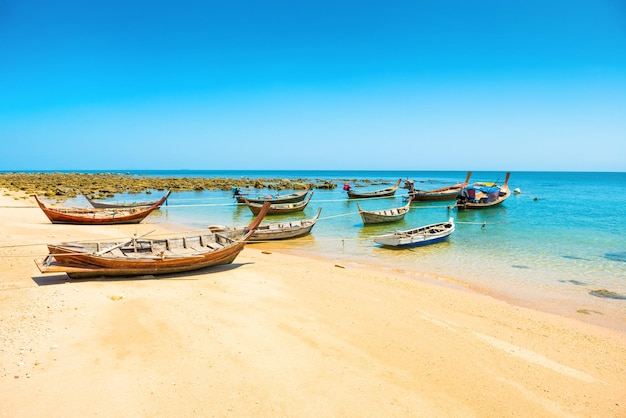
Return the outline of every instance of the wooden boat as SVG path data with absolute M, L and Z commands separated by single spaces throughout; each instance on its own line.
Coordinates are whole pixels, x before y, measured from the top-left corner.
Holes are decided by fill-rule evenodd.
M 271 203 L 269 209 L 268 214 L 277 214 L 290 213 L 299 211 L 303 211 L 310 201 L 313 195 L 312 191 L 306 199 L 300 202 L 290 203 L 285 203 L 275 204 Z M 246 198 L 245 202 L 253 214 L 258 214 L 264 204 L 250 202 Z
M 373 237 L 375 242 L 386 246 L 401 247 L 408 247 L 421 246 L 438 243 L 446 240 L 455 229 L 454 219 L 450 218 L 447 222 L 432 224 L 412 229 L 401 231 L 396 231 L 391 233 Z
M 139 223 L 164 203 L 168 196 L 166 195 L 154 204 L 150 206 L 141 206 L 126 208 L 88 208 L 66 207 L 48 207 L 35 195 L 33 196 L 41 209 L 53 224 L 89 224 L 102 225 Z
M 414 189 L 413 181 L 406 180 L 405 184 L 409 191 L 409 197 L 411 201 L 431 201 L 454 200 L 462 188 L 466 187 L 473 172 L 469 171 L 464 182 L 445 187 L 432 190 L 424 190 Z
M 141 206 L 152 206 L 158 203 L 161 200 L 145 201 L 139 201 L 131 203 L 102 202 L 94 199 L 87 195 L 85 195 L 86 200 L 95 208 L 129 208 Z M 165 202 L 170 195 L 172 191 L 168 191 L 165 197 Z
M 408 211 L 409 211 L 411 202 L 409 200 L 406 205 L 402 207 L 387 209 L 371 211 L 364 211 L 358 203 L 357 204 L 358 209 L 364 224 L 368 224 L 385 223 L 398 221 L 403 219 Z
M 259 225 L 249 240 L 251 242 L 278 240 L 290 239 L 303 236 L 309 234 L 319 218 L 322 208 L 320 207 L 313 218 L 293 221 L 286 221 L 263 224 Z M 213 225 L 208 228 L 214 232 L 226 232 L 242 228 L 233 228 L 217 225 Z
M 458 193 L 456 200 L 456 206 L 458 210 L 464 210 L 488 208 L 500 205 L 503 202 L 510 196 L 511 192 L 508 186 L 508 181 L 510 176 L 510 172 L 507 172 L 503 185 L 499 186 L 495 183 L 475 183 L 474 185 L 465 187 Z
M 120 242 L 73 242 L 58 244 L 48 244 L 49 254 L 45 259 L 34 260 L 42 273 L 65 273 L 71 278 L 86 278 L 93 277 L 153 275 L 184 272 L 191 271 L 213 266 L 232 263 L 254 233 L 269 208 L 269 202 L 247 228 L 226 234 L 208 232 L 204 234 L 180 237 L 150 239 L 141 237 L 136 237 Z
M 364 191 L 358 192 L 353 190 L 349 185 L 343 188 L 347 191 L 348 198 L 370 198 L 385 197 L 389 197 L 393 196 L 400 185 L 402 179 L 398 179 L 398 182 L 394 186 L 377 190 L 371 191 Z
M 248 195 L 241 194 L 237 187 L 233 193 L 233 195 L 236 199 L 238 203 L 246 203 L 246 200 L 253 203 L 262 204 L 266 201 L 270 201 L 270 203 L 275 204 L 289 203 L 300 202 L 306 198 L 308 193 L 311 189 L 310 183 L 305 190 L 298 191 L 293 193 L 282 195 L 277 194 L 275 195 L 269 195 L 264 198 L 263 197 L 255 198 L 248 197 Z

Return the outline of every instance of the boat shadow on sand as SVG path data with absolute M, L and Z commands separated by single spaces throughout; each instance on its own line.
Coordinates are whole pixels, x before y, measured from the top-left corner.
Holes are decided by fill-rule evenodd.
M 235 263 L 206 267 L 206 268 L 185 272 L 153 275 L 127 276 L 106 276 L 83 278 L 69 278 L 65 273 L 42 275 L 30 277 L 39 286 L 57 285 L 69 283 L 73 283 L 93 281 L 106 282 L 129 281 L 158 280 L 198 280 L 198 276 L 203 276 L 209 274 L 228 271 L 238 268 L 245 265 L 251 265 L 255 262 L 248 262 L 244 263 Z

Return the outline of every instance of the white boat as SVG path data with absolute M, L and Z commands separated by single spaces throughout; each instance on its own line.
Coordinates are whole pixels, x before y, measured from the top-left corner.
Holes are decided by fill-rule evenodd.
M 387 209 L 380 210 L 370 211 L 363 210 L 357 202 L 358 209 L 364 224 L 385 223 L 398 221 L 403 219 L 410 209 L 410 205 L 411 201 L 408 200 L 407 204 L 402 207 Z
M 446 240 L 455 229 L 454 219 L 450 218 L 447 222 L 432 224 L 412 229 L 399 231 L 373 237 L 376 243 L 388 246 L 401 247 L 405 247 L 422 246 L 437 243 Z

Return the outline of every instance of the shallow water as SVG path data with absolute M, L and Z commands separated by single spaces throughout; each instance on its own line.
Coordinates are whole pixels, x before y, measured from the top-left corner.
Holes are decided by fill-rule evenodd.
M 596 291 L 605 289 L 617 295 L 626 295 L 626 173 L 512 172 L 509 184 L 511 189 L 520 188 L 521 194 L 514 194 L 499 207 L 475 211 L 458 211 L 448 208 L 455 202 L 414 203 L 403 221 L 392 224 L 363 226 L 357 208 L 357 201 L 348 200 L 342 187 L 344 181 L 363 184 L 364 179 L 378 180 L 386 185 L 365 186 L 363 190 L 387 187 L 401 178 L 414 179 L 417 188 L 434 189 L 463 181 L 466 172 L 306 172 L 302 171 L 250 172 L 138 172 L 134 174 L 168 177 L 187 176 L 273 178 L 332 180 L 339 185 L 333 190 L 316 189 L 311 202 L 303 213 L 273 216 L 267 220 L 300 219 L 312 217 L 319 206 L 323 208 L 321 218 L 310 236 L 271 245 L 299 253 L 314 254 L 343 262 L 368 263 L 395 270 L 423 272 L 431 277 L 457 281 L 467 286 L 513 302 L 605 325 L 626 331 L 626 299 L 604 297 L 608 293 Z M 253 216 L 245 205 L 236 205 L 230 193 L 225 191 L 174 192 L 164 207 L 151 215 L 148 221 L 183 225 L 192 229 L 205 229 L 209 224 L 240 225 L 249 223 Z M 396 250 L 379 246 L 372 241 L 372 235 L 444 221 L 450 217 L 455 218 L 456 230 L 447 242 L 419 248 Z M 378 209 L 402 206 L 406 189 L 399 189 L 394 198 L 359 200 L 363 209 Z M 503 181 L 505 172 L 474 172 L 470 181 Z M 115 200 L 140 200 L 137 196 L 119 195 Z M 264 195 L 277 192 L 269 190 L 251 190 L 252 194 Z M 601 312 L 590 315 L 581 314 L 583 310 Z M 161 192 L 156 191 L 145 200 L 160 196 Z

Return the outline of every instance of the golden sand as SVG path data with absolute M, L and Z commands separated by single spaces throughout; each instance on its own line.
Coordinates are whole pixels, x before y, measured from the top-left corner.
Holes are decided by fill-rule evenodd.
M 53 225 L 30 200 L 16 200 L 2 193 L 0 204 L 0 417 L 178 417 L 201 416 L 232 417 L 600 417 L 626 417 L 626 337 L 623 333 L 511 305 L 470 291 L 418 281 L 394 272 L 356 267 L 341 259 L 328 261 L 285 254 L 278 249 L 247 247 L 232 265 L 164 278 L 70 281 L 63 275 L 41 276 L 32 259 L 46 255 L 45 242 L 125 237 L 158 229 L 161 234 L 167 226 L 151 224 L 149 217 L 139 225 L 103 226 Z

